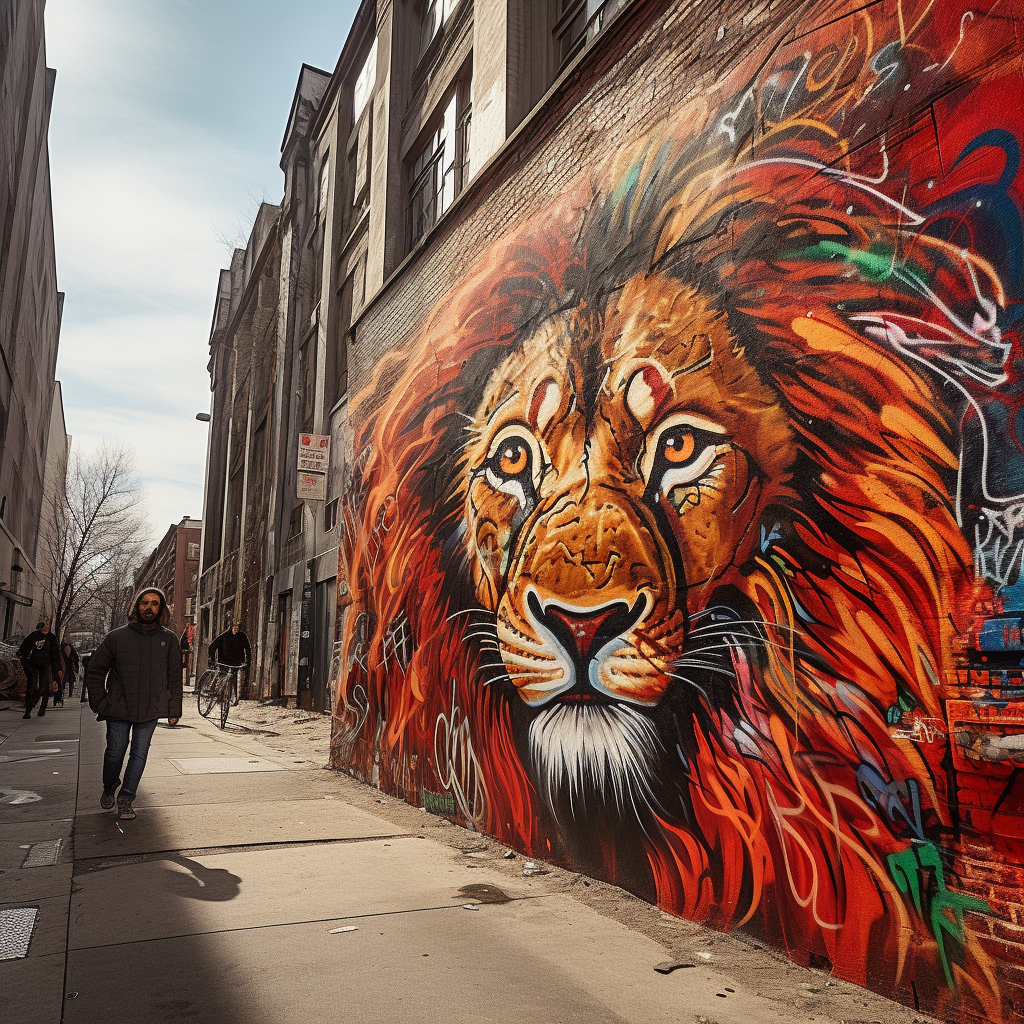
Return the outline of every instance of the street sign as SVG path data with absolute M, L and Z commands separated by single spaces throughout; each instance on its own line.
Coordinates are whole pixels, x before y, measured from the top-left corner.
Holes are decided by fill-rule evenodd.
M 330 446 L 330 437 L 326 435 L 319 435 L 307 433 L 299 433 L 298 462 L 297 467 L 299 472 L 316 472 L 326 474 L 329 466 Z
M 309 501 L 325 501 L 327 492 L 326 473 L 314 472 L 305 472 L 300 470 L 297 475 L 297 497 L 302 500 Z
M 298 436 L 297 489 L 297 498 L 307 501 L 325 501 L 327 492 L 326 481 L 330 455 L 330 437 L 326 435 L 319 435 L 303 432 Z

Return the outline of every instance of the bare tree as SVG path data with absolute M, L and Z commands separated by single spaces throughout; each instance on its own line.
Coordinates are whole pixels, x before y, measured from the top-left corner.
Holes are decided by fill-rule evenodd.
M 45 550 L 44 575 L 54 610 L 51 628 L 57 636 L 89 606 L 104 605 L 116 614 L 126 586 L 131 587 L 132 572 L 143 560 L 150 544 L 140 481 L 136 477 L 133 451 L 124 444 L 106 442 L 93 455 L 72 455 L 64 484 L 47 497 L 47 521 L 41 537 Z

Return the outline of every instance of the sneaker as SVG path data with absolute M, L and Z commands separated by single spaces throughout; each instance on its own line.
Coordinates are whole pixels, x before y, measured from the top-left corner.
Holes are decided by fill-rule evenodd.
M 29 719 L 33 716 L 31 716 L 31 712 L 25 712 L 23 715 L 23 719 Z
M 118 801 L 118 818 L 121 820 L 130 820 L 135 818 L 136 814 L 132 806 L 131 801 Z
M 108 810 L 114 807 L 115 801 L 115 791 L 105 789 L 101 797 L 100 802 L 101 808 Z

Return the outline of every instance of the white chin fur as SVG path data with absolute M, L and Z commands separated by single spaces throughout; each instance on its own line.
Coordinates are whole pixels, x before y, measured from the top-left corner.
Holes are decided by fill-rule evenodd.
M 628 705 L 556 704 L 541 710 L 530 724 L 528 735 L 530 760 L 539 786 L 553 813 L 566 800 L 573 815 L 597 804 L 621 812 L 629 810 L 634 813 L 642 807 L 654 808 L 655 802 L 650 783 L 652 771 L 663 748 L 653 723 L 645 715 Z

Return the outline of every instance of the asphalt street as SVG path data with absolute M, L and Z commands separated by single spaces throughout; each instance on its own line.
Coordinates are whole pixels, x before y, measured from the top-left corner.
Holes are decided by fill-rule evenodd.
M 536 862 L 536 869 L 488 838 L 463 830 L 324 767 L 322 738 L 289 739 L 282 727 L 223 731 L 197 716 L 189 698 L 181 725 L 158 727 L 136 804 L 138 818 L 124 822 L 99 807 L 104 728 L 78 699 L 25 721 L 20 706 L 0 703 L 0 990 L 4 1024 L 132 1024 L 136 1022 L 209 1022 L 213 1024 L 298 1024 L 302 1022 L 649 1022 L 793 1024 L 847 1021 L 907 1024 L 927 1018 L 851 985 L 794 966 L 773 953 L 670 917 L 612 887 Z M 325 736 L 326 721 L 307 717 L 298 728 Z

